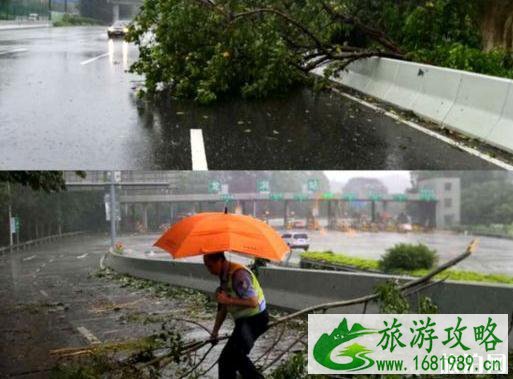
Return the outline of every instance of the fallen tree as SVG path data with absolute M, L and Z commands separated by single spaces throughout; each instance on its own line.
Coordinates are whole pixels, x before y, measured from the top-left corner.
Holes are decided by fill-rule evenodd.
M 173 0 L 146 1 L 127 38 L 139 45 L 140 59 L 132 66 L 131 71 L 146 75 L 146 88 L 151 93 L 166 88 L 175 96 L 193 98 L 204 103 L 215 101 L 222 95 L 233 93 L 247 97 L 261 97 L 272 93 L 285 91 L 295 84 L 310 79 L 308 73 L 319 66 L 328 65 L 327 75 L 335 74 L 356 60 L 375 56 L 406 59 L 402 49 L 383 31 L 370 25 L 351 14 L 351 9 L 341 1 L 316 1 L 260 0 L 249 3 L 244 1 Z M 356 34 L 365 39 L 366 44 L 352 45 Z
M 375 292 L 364 296 L 348 300 L 344 300 L 321 304 L 306 308 L 280 318 L 271 322 L 268 327 L 270 329 L 296 318 L 300 318 L 313 313 L 325 313 L 328 309 L 340 308 L 360 304 L 364 304 L 364 309 L 366 309 L 366 305 L 370 302 L 378 299 L 379 293 Z M 419 292 L 434 284 L 428 282 L 437 275 L 467 258 L 477 249 L 478 241 L 474 239 L 463 253 L 448 261 L 436 268 L 423 277 L 412 280 L 398 286 L 398 290 L 402 293 L 408 291 L 409 295 Z M 179 354 L 189 354 L 202 348 L 207 345 L 227 339 L 230 335 L 226 335 L 215 339 L 210 338 L 202 341 L 192 341 L 184 345 Z M 173 360 L 171 355 L 164 355 L 142 365 L 145 367 L 156 364 L 162 367 Z M 306 334 L 302 334 L 299 338 L 292 343 L 287 350 L 288 352 L 296 345 L 302 341 Z M 204 354 L 209 355 L 210 349 Z M 203 361 L 204 357 L 200 360 Z
M 187 377 L 193 374 L 203 376 L 216 366 L 217 361 L 213 362 L 207 369 L 200 370 L 215 345 L 227 339 L 230 335 L 224 335 L 215 339 L 209 338 L 185 341 L 176 333 L 177 326 L 176 322 L 184 322 L 197 326 L 209 335 L 209 328 L 196 321 L 171 316 L 168 321 L 174 323 L 163 328 L 168 335 L 150 336 L 146 339 L 116 343 L 95 344 L 84 348 L 70 348 L 54 350 L 51 354 L 64 358 L 72 358 L 86 354 L 94 354 L 100 352 L 116 352 L 140 346 L 151 354 L 133 354 L 113 365 L 111 369 L 117 371 L 129 367 L 139 373 L 142 377 L 160 371 L 173 363 L 186 362 L 186 371 L 178 377 Z M 272 357 L 271 353 L 276 353 L 275 347 L 282 339 L 287 329 L 296 320 L 304 320 L 306 315 L 314 313 L 323 313 L 331 309 L 341 309 L 348 306 L 362 304 L 363 308 L 362 313 L 366 312 L 368 303 L 380 300 L 380 293 L 378 289 L 373 293 L 353 299 L 330 302 L 309 307 L 273 320 L 269 325 L 267 333 L 271 330 L 278 329 L 271 344 L 257 359 L 256 364 L 261 363 L 261 371 L 266 371 L 275 366 L 277 362 L 294 350 L 299 345 L 303 345 L 299 351 L 304 350 L 306 334 L 303 324 L 293 340 L 287 341 L 284 348 Z M 477 248 L 477 240 L 471 243 L 464 252 L 434 269 L 424 276 L 401 284 L 393 283 L 397 296 L 402 297 L 408 296 L 422 292 L 428 288 L 442 283 L 445 279 L 434 281 L 432 279 L 470 256 Z M 157 338 L 159 343 L 155 344 Z
M 152 94 L 163 90 L 175 97 L 193 99 L 202 103 L 210 103 L 229 95 L 247 98 L 260 98 L 279 93 L 285 93 L 299 83 L 316 83 L 308 74 L 311 70 L 326 65 L 325 78 L 335 75 L 356 60 L 372 57 L 386 57 L 416 61 L 500 76 L 513 77 L 513 55 L 506 50 L 482 51 L 488 44 L 481 33 L 482 15 L 485 10 L 480 2 L 435 0 L 431 1 L 405 0 L 300 0 L 256 0 L 251 2 L 240 0 L 146 0 L 128 34 L 127 39 L 138 44 L 140 55 L 130 70 L 145 76 L 145 92 Z

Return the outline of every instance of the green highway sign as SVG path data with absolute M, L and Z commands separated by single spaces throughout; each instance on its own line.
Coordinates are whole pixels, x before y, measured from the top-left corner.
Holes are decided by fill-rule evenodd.
M 334 194 L 330 192 L 326 192 L 321 195 L 322 199 L 329 200 L 334 199 Z
M 357 195 L 353 193 L 342 194 L 342 200 L 351 201 L 355 201 L 357 197 Z
M 221 194 L 221 199 L 226 203 L 233 201 L 234 201 L 234 199 L 233 195 L 229 194 Z
M 309 196 L 305 194 L 294 194 L 293 200 L 294 199 L 296 201 L 300 201 L 300 202 L 304 201 L 309 200 Z
M 280 193 L 274 193 L 276 194 L 271 194 L 269 195 L 269 199 L 273 201 L 280 201 L 284 199 L 284 195 Z
M 217 194 L 221 192 L 221 184 L 219 181 L 215 180 L 210 182 L 208 188 L 208 192 L 212 194 Z
M 372 193 L 373 194 L 369 194 L 370 199 L 373 201 L 381 201 L 383 199 L 383 195 L 382 194 L 378 194 Z
M 267 180 L 261 180 L 257 182 L 257 191 L 260 193 L 269 193 L 270 191 L 270 182 Z
M 317 179 L 309 179 L 307 182 L 307 188 L 309 192 L 316 192 L 318 191 L 320 186 L 319 184 L 319 180 Z
M 407 201 L 407 195 L 403 194 L 395 194 L 394 193 L 393 198 L 394 201 L 403 202 Z
M 420 200 L 425 201 L 436 201 L 437 199 L 436 195 L 434 191 L 430 189 L 422 189 L 420 192 Z

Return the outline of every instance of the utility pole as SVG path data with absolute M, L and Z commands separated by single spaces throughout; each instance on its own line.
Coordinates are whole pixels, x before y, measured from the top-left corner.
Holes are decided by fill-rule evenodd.
M 10 248 L 10 252 L 12 255 L 13 247 L 13 242 L 12 223 L 12 208 L 11 201 L 10 188 L 10 184 L 11 183 L 7 182 L 7 186 L 8 204 L 8 208 L 9 228 L 9 232 Z
M 62 212 L 61 201 L 60 196 L 57 197 L 58 217 L 58 235 L 61 236 L 62 234 Z
M 48 0 L 48 6 L 49 14 L 48 18 L 50 22 L 52 19 L 52 0 Z
M 116 238 L 116 212 L 115 208 L 116 204 L 115 193 L 115 172 L 111 170 L 110 197 L 110 212 L 111 234 L 111 246 L 113 250 L 115 248 Z

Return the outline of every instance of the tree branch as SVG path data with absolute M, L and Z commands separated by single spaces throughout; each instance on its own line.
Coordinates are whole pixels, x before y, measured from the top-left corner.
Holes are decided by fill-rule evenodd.
M 378 298 L 378 293 L 368 295 L 348 300 L 326 303 L 306 308 L 281 318 L 269 324 L 269 328 L 291 319 L 319 310 L 324 310 L 358 304 L 364 303 Z M 465 252 L 450 260 L 449 261 L 433 270 L 425 276 L 406 283 L 399 287 L 399 290 L 402 291 L 416 286 L 426 282 L 438 274 L 455 265 L 468 257 L 474 252 L 477 247 L 478 241 L 474 240 L 467 248 Z
M 315 44 L 317 48 L 324 51 L 325 49 L 324 45 L 318 37 L 311 31 L 305 26 L 300 23 L 285 13 L 273 8 L 261 8 L 239 13 L 233 16 L 231 20 L 235 21 L 240 18 L 249 17 L 256 15 L 265 14 L 273 14 L 278 16 L 282 18 L 286 21 L 294 26 L 310 38 Z
M 358 28 L 367 35 L 379 43 L 386 48 L 399 55 L 403 55 L 403 53 L 399 47 L 383 32 L 379 30 L 370 27 L 360 22 L 357 18 L 349 16 L 339 13 L 336 11 L 324 1 L 321 1 L 321 4 L 324 10 L 332 17 L 339 20 L 343 23 L 349 25 L 353 25 Z
M 260 371 L 264 372 L 274 365 L 277 362 L 287 353 L 298 343 L 305 337 L 307 333 L 305 332 L 298 337 L 285 349 L 272 361 Z

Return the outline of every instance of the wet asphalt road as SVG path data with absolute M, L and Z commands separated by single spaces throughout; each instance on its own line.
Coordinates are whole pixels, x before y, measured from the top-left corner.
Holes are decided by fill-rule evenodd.
M 134 89 L 142 78 L 125 72 L 137 57 L 137 48 L 120 40 L 109 40 L 103 27 L 78 27 L 7 31 L 0 32 L 0 169 L 192 169 L 190 129 L 202 129 L 208 169 L 491 169 L 492 165 L 333 93 L 314 94 L 307 89 L 299 89 L 286 98 L 252 102 L 233 100 L 211 107 L 202 107 L 186 102 L 170 101 L 154 104 L 136 98 Z
M 0 298 L 2 302 L 0 309 L 0 377 L 41 378 L 48 377 L 48 370 L 57 362 L 49 356 L 49 350 L 70 347 L 86 346 L 90 343 L 78 332 L 77 328 L 81 326 L 85 327 L 101 340 L 123 339 L 125 335 L 140 335 L 140 330 L 118 323 L 119 316 L 113 312 L 97 313 L 93 311 L 95 307 L 116 303 L 123 303 L 134 300 L 129 291 L 121 290 L 114 284 L 107 284 L 97 279 L 90 279 L 88 275 L 98 269 L 98 263 L 108 244 L 107 239 L 84 237 L 38 247 L 0 256 Z
M 134 289 L 93 275 L 99 268 L 99 261 L 109 245 L 109 238 L 97 235 L 77 237 L 0 256 L 0 298 L 2 302 L 0 309 L 0 378 L 47 378 L 50 370 L 58 361 L 49 354 L 50 350 L 72 347 L 86 347 L 90 342 L 78 331 L 81 327 L 85 328 L 95 337 L 102 342 L 124 341 L 150 335 L 159 329 L 160 325 L 134 318 L 140 315 L 167 313 L 179 310 L 181 306 L 176 300 L 156 298 L 146 295 L 144 291 Z M 185 325 L 184 331 L 189 332 L 189 326 Z M 191 334 L 199 331 L 191 329 Z
M 94 275 L 99 270 L 99 261 L 109 245 L 109 237 L 100 235 L 92 235 L 72 238 L 5 254 L 0 253 L 0 378 L 40 379 L 48 377 L 58 360 L 48 352 L 55 349 L 87 346 L 91 343 L 78 329 L 85 328 L 101 342 L 117 342 L 131 340 L 157 333 L 161 327 L 161 322 L 147 318 L 150 313 L 153 317 L 166 315 L 198 321 L 209 328 L 213 327 L 214 315 L 208 308 L 192 308 L 195 314 L 191 314 L 191 304 L 181 299 L 154 296 L 144 289 L 131 287 L 124 284 Z M 266 351 L 271 344 L 275 344 L 275 335 L 281 330 L 277 329 L 259 338 L 251 354 L 253 359 Z M 179 323 L 181 334 L 188 339 L 202 339 L 207 336 L 203 330 L 189 323 Z M 275 353 L 271 353 L 271 360 L 281 352 L 281 348 L 297 337 L 293 329 L 286 333 Z M 224 345 L 220 342 L 200 368 L 207 369 L 217 358 Z M 229 333 L 233 326 L 232 320 L 226 320 L 220 334 Z M 163 378 L 176 378 L 171 368 L 162 372 Z M 218 377 L 214 368 L 206 378 Z
M 449 260 L 462 253 L 474 238 L 478 238 L 480 242 L 476 252 L 455 267 L 458 270 L 464 270 L 490 274 L 501 274 L 513 276 L 513 240 L 488 237 L 479 237 L 441 232 L 412 234 L 390 233 L 369 233 L 365 232 L 349 233 L 321 230 L 323 231 L 307 231 L 310 239 L 310 251 L 330 251 L 360 258 L 378 259 L 390 248 L 399 243 L 424 244 L 437 251 L 441 263 Z M 159 234 L 152 234 L 148 235 L 125 235 L 118 237 L 125 245 L 133 250 L 133 254 L 151 259 L 170 259 L 170 255 L 151 245 L 158 239 Z M 292 265 L 299 265 L 301 250 L 294 250 L 289 260 Z M 236 260 L 246 263 L 243 258 L 233 255 Z M 201 258 L 193 257 L 191 261 L 201 261 Z

